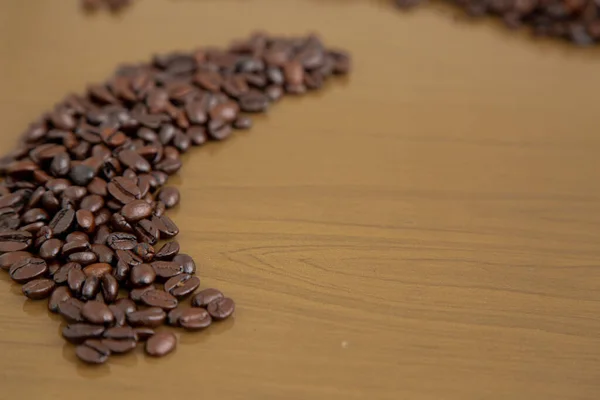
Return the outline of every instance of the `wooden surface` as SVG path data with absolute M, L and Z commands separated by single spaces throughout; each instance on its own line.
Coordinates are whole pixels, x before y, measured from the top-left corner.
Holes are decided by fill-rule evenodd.
M 139 351 L 94 369 L 79 364 L 59 334 L 60 318 L 47 314 L 44 303 L 26 302 L 4 273 L 0 280 L 0 399 L 193 399 L 531 399 L 598 399 L 600 386 L 600 215 L 598 99 L 600 52 L 510 33 L 493 22 L 458 22 L 451 10 L 435 4 L 406 15 L 380 1 L 288 0 L 143 0 L 118 17 L 81 15 L 74 0 L 7 0 L 0 2 L 0 149 L 8 150 L 27 123 L 68 92 L 107 76 L 119 61 L 146 60 L 152 52 L 224 44 L 256 29 L 293 34 L 318 31 L 328 43 L 349 49 L 355 57 L 355 72 L 349 79 L 329 85 L 322 93 L 285 101 L 255 123 L 255 128 L 224 143 L 191 152 L 180 176 L 173 180 L 183 191 L 183 204 L 171 214 L 181 228 L 181 246 L 199 260 L 203 287 L 219 286 L 238 303 L 236 318 L 199 334 L 182 334 L 178 351 L 164 360 L 150 360 Z

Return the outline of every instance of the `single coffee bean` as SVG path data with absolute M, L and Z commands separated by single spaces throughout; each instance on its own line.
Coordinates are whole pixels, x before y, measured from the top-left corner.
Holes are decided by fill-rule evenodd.
M 138 255 L 144 262 L 149 262 L 153 260 L 155 255 L 155 252 L 154 247 L 147 243 L 139 243 L 133 250 L 137 256 Z
M 121 327 L 114 327 L 106 329 L 103 334 L 103 337 L 107 339 L 120 340 L 130 340 L 137 341 L 138 337 L 136 331 L 132 328 L 128 326 L 123 326 Z
M 76 218 L 77 224 L 82 231 L 89 233 L 93 233 L 95 230 L 95 217 L 90 211 L 81 209 L 76 212 Z
M 202 290 L 195 295 L 192 299 L 192 307 L 200 307 L 205 308 L 214 301 L 225 298 L 222 292 L 216 289 L 210 288 Z
M 95 263 L 85 267 L 83 270 L 84 274 L 89 277 L 90 276 L 95 276 L 99 278 L 106 274 L 110 274 L 112 271 L 112 267 L 110 264 L 106 263 Z
M 139 341 L 146 341 L 152 337 L 155 333 L 156 332 L 152 329 L 147 327 L 136 327 L 134 329 Z
M 43 279 L 37 279 L 30 281 L 23 285 L 22 290 L 23 294 L 30 299 L 34 300 L 38 300 L 46 298 L 50 296 L 56 285 L 54 281 L 50 279 Z
M 133 228 L 131 224 L 127 221 L 123 215 L 119 214 L 113 214 L 110 218 L 109 222 L 113 229 L 117 231 L 125 232 L 129 233 L 133 233 Z
M 85 281 L 86 277 L 82 270 L 76 268 L 72 268 L 68 271 L 67 282 L 68 286 L 71 291 L 76 295 L 74 296 L 80 296 L 82 287 Z
M 62 247 L 61 251 L 63 256 L 68 256 L 75 253 L 86 252 L 91 250 L 91 244 L 86 240 L 82 240 L 76 239 L 78 240 L 67 241 Z
M 178 304 L 178 302 L 176 298 L 170 294 L 162 290 L 151 290 L 144 292 L 141 296 L 141 301 L 146 305 L 150 307 L 159 307 L 163 309 L 168 310 L 176 308 Z
M 132 312 L 137 311 L 137 307 L 135 303 L 131 299 L 125 298 L 121 298 L 116 301 L 115 306 L 119 308 L 126 314 L 128 314 Z
M 124 284 L 127 280 L 129 276 L 130 272 L 130 266 L 123 262 L 119 260 L 118 260 L 115 268 L 113 272 L 113 276 L 121 283 Z
M 250 129 L 252 126 L 252 120 L 250 117 L 244 116 L 239 116 L 233 123 L 233 127 L 236 129 L 245 130 Z
M 94 213 L 98 212 L 103 207 L 105 203 L 104 198 L 99 195 L 95 194 L 91 194 L 83 198 L 80 205 L 81 210 L 85 210 Z
M 68 322 L 73 323 L 83 322 L 83 317 L 81 314 L 81 310 L 84 304 L 79 300 L 73 297 L 72 297 L 58 304 L 58 310 L 59 314 L 63 316 Z
M 107 245 L 114 250 L 131 250 L 136 247 L 137 241 L 135 235 L 123 232 L 116 232 L 108 235 L 106 241 L 106 245 Z
M 172 241 L 164 244 L 158 252 L 157 251 L 154 258 L 157 260 L 166 261 L 170 261 L 179 253 L 180 247 L 179 243 L 176 241 Z
M 50 165 L 50 173 L 55 177 L 60 177 L 64 176 L 69 172 L 71 164 L 71 160 L 66 152 L 63 152 L 56 155 L 53 159 Z
M 35 208 L 29 210 L 22 215 L 21 219 L 21 223 L 24 225 L 33 223 L 41 221 L 47 221 L 48 219 L 48 215 L 45 210 L 39 208 Z
M 157 228 L 160 233 L 160 237 L 165 238 L 171 238 L 175 236 L 179 233 L 179 229 L 171 219 L 165 215 L 157 216 L 156 215 L 152 217 L 152 221 L 153 225 Z
M 13 251 L 15 252 L 10 252 L 0 255 L 0 268 L 4 270 L 8 271 L 12 265 L 25 259 L 34 257 L 31 253 L 24 251 Z
M 96 227 L 97 227 L 101 225 L 107 224 L 112 216 L 112 213 L 106 208 L 104 208 L 97 212 L 95 216 L 94 223 L 95 221 Z
M 92 244 L 91 247 L 92 252 L 96 255 L 99 263 L 103 263 L 112 264 L 115 259 L 115 253 L 108 246 L 100 244 Z
M 48 240 L 43 243 L 39 249 L 39 254 L 41 258 L 47 261 L 52 260 L 58 257 L 62 249 L 63 243 L 60 239 L 53 238 Z
M 53 279 L 54 274 L 56 274 L 61 267 L 61 263 L 55 260 L 53 261 L 48 262 L 48 276 Z
M 190 274 L 194 274 L 196 271 L 196 265 L 192 258 L 188 255 L 186 254 L 180 253 L 173 258 L 173 262 L 181 266 L 183 273 Z
M 16 282 L 22 284 L 41 277 L 47 273 L 48 267 L 46 263 L 43 259 L 37 258 L 27 258 L 19 261 L 15 263 L 10 267 L 9 272 L 11 278 Z
M 84 344 L 77 346 L 76 350 L 76 354 L 79 359 L 86 363 L 91 364 L 103 364 L 107 361 L 110 354 L 110 349 L 104 345 L 98 340 L 96 345 L 96 343 L 89 340 Z
M 49 227 L 54 231 L 55 235 L 60 235 L 65 233 L 70 230 L 72 226 L 75 219 L 75 211 L 70 208 L 62 208 L 49 223 Z
M 72 232 L 66 236 L 66 242 L 69 243 L 74 242 L 78 242 L 89 243 L 89 237 L 86 233 L 77 231 L 73 232 Z M 84 251 L 88 249 L 87 246 L 85 249 L 77 250 L 76 250 L 72 252 L 80 251 Z
M 232 299 L 226 297 L 219 299 L 215 300 L 208 304 L 206 309 L 213 319 L 222 320 L 227 318 L 234 312 L 235 308 L 235 304 Z
M 22 231 L 9 230 L 0 231 L 0 253 L 5 253 L 19 251 L 23 251 L 27 249 L 32 244 L 33 236 L 30 232 Z
M 135 349 L 137 343 L 136 340 L 127 339 L 123 340 L 107 339 L 102 339 L 102 344 L 108 348 L 112 354 L 124 354 L 134 349 Z
M 156 226 L 149 220 L 143 219 L 134 226 L 134 230 L 137 236 L 138 240 L 153 245 L 157 243 L 160 237 L 160 233 Z
M 87 252 L 79 252 L 70 254 L 67 258 L 68 261 L 78 263 L 82 265 L 87 265 L 91 264 L 96 263 L 97 259 L 97 258 L 96 254 L 90 251 L 85 251 Z
M 113 303 L 117 299 L 119 288 L 118 282 L 115 277 L 109 274 L 110 273 L 106 273 L 102 275 L 101 280 L 102 292 L 104 299 L 106 303 Z
M 93 196 L 99 196 L 100 200 L 108 195 L 107 182 L 103 179 L 99 177 L 95 177 L 87 184 L 87 189 L 91 196 L 86 196 L 82 201 L 82 209 L 83 207 L 84 200 L 88 197 Z M 94 197 L 94 200 L 87 200 L 93 202 L 97 201 Z M 84 208 L 90 211 L 96 212 L 88 208 Z
M 164 280 L 168 279 L 172 277 L 183 273 L 183 266 L 175 262 L 165 261 L 155 261 L 151 263 L 151 265 L 155 272 L 157 277 Z
M 179 326 L 179 319 L 185 309 L 179 307 L 169 311 L 167 317 L 167 324 L 171 326 L 175 326 L 175 327 Z
M 160 332 L 155 334 L 147 340 L 145 349 L 147 354 L 154 357 L 162 357 L 172 352 L 175 348 L 177 343 L 177 339 L 173 333 L 167 332 Z
M 180 200 L 180 194 L 178 189 L 174 187 L 165 187 L 159 192 L 158 199 L 165 204 L 166 208 L 170 208 L 174 207 L 179 204 Z
M 137 303 L 141 303 L 142 302 L 141 298 L 143 294 L 147 291 L 154 290 L 157 288 L 153 285 L 147 285 L 149 286 L 145 286 L 137 288 L 131 289 L 129 292 L 129 298 L 135 302 Z
M 54 313 L 58 313 L 59 304 L 67 300 L 73 296 L 67 286 L 60 286 L 55 288 L 51 295 L 48 304 L 48 310 Z
M 182 311 L 178 322 L 180 326 L 188 330 L 199 330 L 204 329 L 211 325 L 212 320 L 211 316 L 207 310 L 200 308 L 189 308 Z
M 121 215 L 129 222 L 136 222 L 141 220 L 147 218 L 152 215 L 152 206 L 143 200 L 135 200 L 123 206 L 121 210 Z
M 127 319 L 131 326 L 136 327 L 141 326 L 148 327 L 152 328 L 157 327 L 163 324 L 166 318 L 166 313 L 160 308 L 156 307 L 152 307 L 141 311 L 135 311 L 127 314 Z
M 143 260 L 138 256 L 136 254 L 129 250 L 117 250 L 116 253 L 117 259 L 131 266 L 139 265 L 139 264 L 143 263 Z
M 53 275 L 53 279 L 58 285 L 62 285 L 68 282 L 68 275 L 71 269 L 76 269 L 81 270 L 82 268 L 80 264 L 74 263 L 67 263 L 59 268 L 59 270 Z
M 114 316 L 106 304 L 96 301 L 87 301 L 82 308 L 81 313 L 85 320 L 89 321 L 90 323 L 98 325 L 111 325 L 114 321 Z
M 100 291 L 100 279 L 92 274 L 86 278 L 81 288 L 81 298 L 84 300 L 94 300 Z
M 181 274 L 171 278 L 165 282 L 164 287 L 165 291 L 169 292 L 169 293 L 177 298 L 181 298 L 186 296 L 194 292 L 198 288 L 200 284 L 200 280 L 198 277 L 187 274 Z
M 63 328 L 62 333 L 63 337 L 67 340 L 72 343 L 81 343 L 88 339 L 101 337 L 104 331 L 104 327 L 99 325 L 94 325 L 82 323 L 75 323 L 67 325 Z
M 131 270 L 130 277 L 130 281 L 134 286 L 139 287 L 144 287 L 149 285 L 153 283 L 156 278 L 156 274 L 155 270 L 151 265 L 147 264 L 140 264 L 134 266 Z
M 113 314 L 114 318 L 114 326 L 119 327 L 123 327 L 126 323 L 126 317 L 124 312 L 114 304 L 112 304 L 108 306 L 110 310 Z
M 151 165 L 141 156 L 133 150 L 124 150 L 119 153 L 118 158 L 120 162 L 133 170 L 137 172 L 149 172 L 151 169 Z
M 126 204 L 135 200 L 141 198 L 141 192 L 135 181 L 124 177 L 114 177 L 111 181 L 107 186 L 108 192 L 117 200 L 123 204 Z
M 106 244 L 107 239 L 110 234 L 110 229 L 105 225 L 98 227 L 96 233 L 97 234 L 95 234 L 93 243 L 96 244 Z
M 54 234 L 51 228 L 47 226 L 42 226 L 35 234 L 35 238 L 34 245 L 36 248 L 40 248 L 46 241 L 52 239 L 54 235 Z

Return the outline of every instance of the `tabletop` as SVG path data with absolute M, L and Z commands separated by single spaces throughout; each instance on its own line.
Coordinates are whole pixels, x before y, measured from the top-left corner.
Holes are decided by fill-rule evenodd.
M 181 340 L 176 352 L 161 360 L 147 358 L 141 349 L 96 368 L 78 363 L 73 348 L 60 337 L 61 318 L 48 314 L 45 303 L 26 300 L 4 273 L 0 277 L 0 399 L 57 399 L 80 395 L 87 400 L 144 398 L 297 399 L 597 399 L 600 386 L 600 184 L 596 176 L 600 168 L 597 108 L 599 51 L 533 37 L 525 32 L 510 32 L 494 21 L 469 21 L 449 7 L 434 3 L 405 14 L 383 0 L 143 0 L 117 15 L 84 15 L 75 0 L 7 0 L 0 2 L 0 117 L 2 124 L 0 149 L 7 152 L 28 123 L 67 93 L 81 91 L 87 83 L 103 80 L 120 62 L 145 60 L 157 52 L 224 44 L 258 30 L 279 34 L 318 33 L 328 45 L 348 49 L 354 57 L 354 72 L 315 94 L 285 100 L 257 119 L 253 128 L 225 142 L 190 151 L 174 183 L 182 192 L 182 204 L 169 214 L 179 226 L 181 249 L 197 258 L 203 287 L 217 286 L 238 303 L 234 318 L 200 333 L 177 332 Z

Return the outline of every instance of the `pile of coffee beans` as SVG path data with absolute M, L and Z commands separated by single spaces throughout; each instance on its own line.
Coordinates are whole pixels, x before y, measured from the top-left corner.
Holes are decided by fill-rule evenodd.
M 478 17 L 486 15 L 493 15 L 501 17 L 507 26 L 514 29 L 523 26 L 530 26 L 536 35 L 553 37 L 565 39 L 582 46 L 591 45 L 600 41 L 600 2 L 596 0 L 451 0 L 450 2 L 458 5 L 470 16 Z M 424 0 L 394 0 L 397 6 L 401 8 L 411 8 L 424 2 Z
M 206 329 L 212 322 L 227 319 L 234 311 L 235 303 L 218 290 L 209 288 L 196 292 L 200 285 L 195 260 L 180 251 L 180 245 L 173 239 L 179 232 L 178 227 L 164 212 L 180 203 L 180 192 L 174 187 L 164 186 L 168 179 L 182 167 L 181 154 L 210 140 L 218 141 L 228 138 L 235 129 L 249 129 L 253 123 L 247 113 L 264 112 L 285 94 L 297 95 L 320 88 L 330 76 L 349 72 L 350 60 L 346 53 L 325 48 L 317 37 L 281 38 L 258 33 L 232 44 L 228 49 L 204 48 L 188 53 L 178 52 L 154 57 L 150 63 L 122 65 L 107 82 L 89 86 L 85 95 L 69 95 L 28 127 L 15 151 L 0 159 L 0 174 L 6 177 L 0 184 L 0 268 L 8 272 L 13 281 L 22 285 L 23 294 L 33 300 L 48 299 L 49 311 L 62 315 L 68 324 L 63 329 L 63 338 L 78 345 L 75 355 L 89 364 L 103 364 L 112 355 L 127 353 L 144 341 L 147 355 L 161 357 L 175 349 L 177 341 L 175 334 L 153 331 L 165 323 L 192 331 Z
M 81 5 L 84 10 L 93 12 L 104 8 L 109 10 L 113 12 L 117 12 L 124 8 L 132 3 L 132 0 L 81 0 Z

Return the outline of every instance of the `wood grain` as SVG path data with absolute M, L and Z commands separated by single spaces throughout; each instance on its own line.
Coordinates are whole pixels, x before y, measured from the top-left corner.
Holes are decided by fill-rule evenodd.
M 321 93 L 283 101 L 268 116 L 257 118 L 254 130 L 190 153 L 182 173 L 173 181 L 183 192 L 183 204 L 171 214 L 180 227 L 182 248 L 199 260 L 203 287 L 218 286 L 239 303 L 235 318 L 201 334 L 182 334 L 179 349 L 164 360 L 147 359 L 141 351 L 96 369 L 80 365 L 59 335 L 60 319 L 47 313 L 44 304 L 26 301 L 4 273 L 0 281 L 0 399 L 60 399 L 73 396 L 89 399 L 167 398 L 274 399 L 597 399 L 600 386 L 600 188 L 598 179 L 600 140 L 597 111 L 600 53 L 507 31 L 495 23 L 459 21 L 451 10 L 435 4 L 405 15 L 380 1 L 236 0 L 143 0 L 119 16 L 82 16 L 73 0 L 7 0 L 0 3 L 0 148 L 7 151 L 27 124 L 65 94 L 107 76 L 119 62 L 147 59 L 153 52 L 224 44 L 256 29 L 293 34 L 318 31 L 329 44 L 352 50 L 356 70 L 349 79 L 332 83 Z

